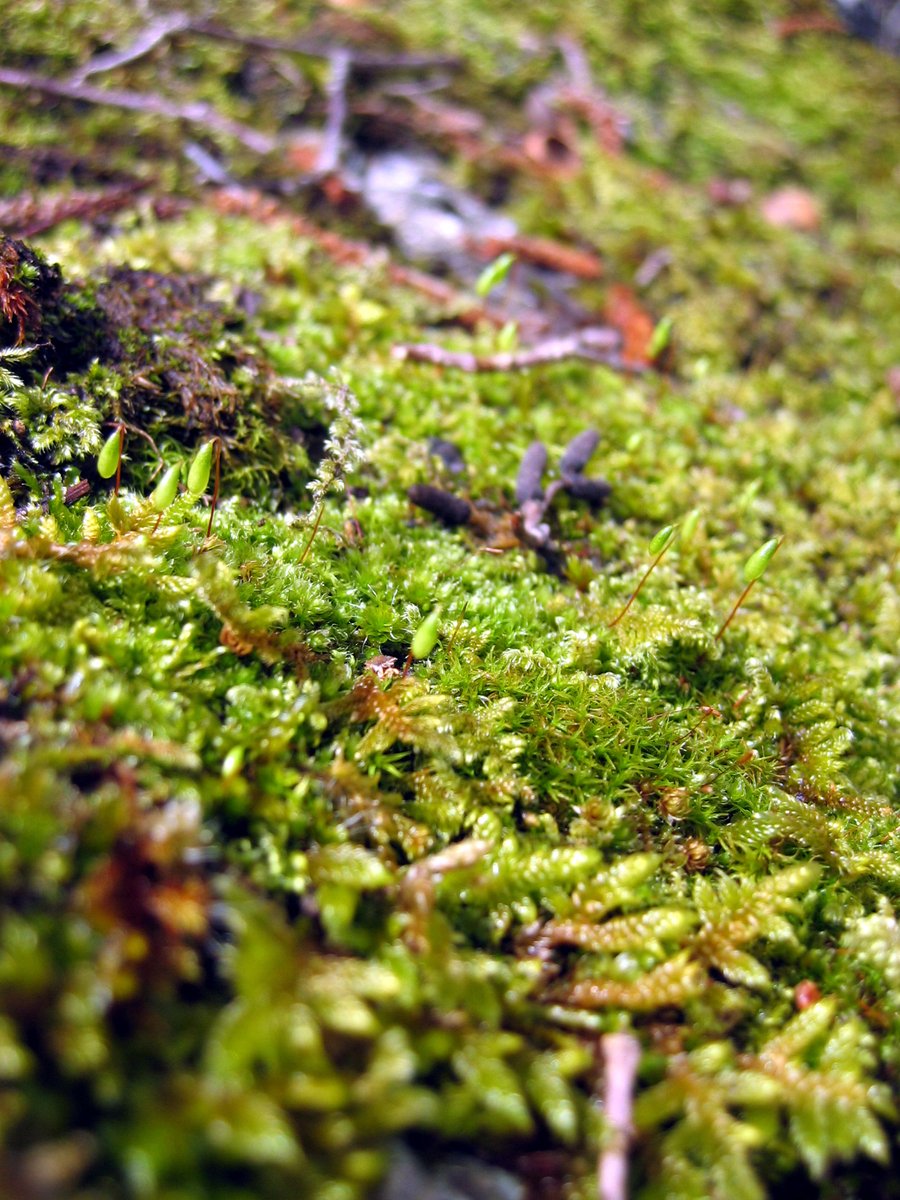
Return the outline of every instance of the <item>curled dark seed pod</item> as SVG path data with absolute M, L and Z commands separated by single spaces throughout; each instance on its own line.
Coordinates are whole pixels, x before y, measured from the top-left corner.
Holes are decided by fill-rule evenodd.
M 588 478 L 578 475 L 569 477 L 564 480 L 564 486 L 567 492 L 574 498 L 583 500 L 595 508 L 603 504 L 612 491 L 611 485 L 605 480 L 598 478 Z
M 580 474 L 593 454 L 600 440 L 600 435 L 596 430 L 587 429 L 572 439 L 566 447 L 560 461 L 560 472 L 563 477 Z
M 407 496 L 414 505 L 427 511 L 436 517 L 449 527 L 454 527 L 466 524 L 470 519 L 471 507 L 467 501 L 441 489 L 429 485 L 415 484 L 408 489 Z
M 543 498 L 543 489 L 541 481 L 547 464 L 547 449 L 541 441 L 535 441 L 527 448 L 521 462 L 516 481 L 516 500 L 520 507 L 530 500 L 539 500 Z
M 428 445 L 429 454 L 440 459 L 448 471 L 452 474 L 462 474 L 465 470 L 465 463 L 459 447 L 452 442 L 438 437 L 434 437 L 429 440 Z

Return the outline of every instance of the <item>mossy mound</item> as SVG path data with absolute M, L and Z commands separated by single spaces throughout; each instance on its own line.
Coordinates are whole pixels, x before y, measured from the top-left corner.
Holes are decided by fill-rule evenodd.
M 28 244 L 5 241 L 0 372 L 0 1190 L 17 1197 L 350 1200 L 401 1193 L 403 1153 L 483 1159 L 528 1197 L 595 1197 L 597 1155 L 614 1140 L 600 1105 L 604 1035 L 627 1029 L 641 1044 L 630 1161 L 633 1194 L 648 1198 L 897 1195 L 900 1013 L 900 833 L 897 688 L 898 419 L 889 370 L 900 361 L 891 178 L 900 154 L 889 65 L 872 50 L 829 34 L 791 42 L 777 35 L 778 4 L 718 4 L 574 5 L 566 28 L 632 125 L 618 154 L 576 124 L 565 172 L 495 161 L 529 130 L 524 98 L 559 69 L 556 7 L 407 2 L 386 15 L 223 4 L 220 17 L 258 32 L 355 38 L 366 28 L 380 47 L 460 52 L 450 100 L 487 109 L 500 131 L 480 158 L 442 141 L 455 183 L 503 194 L 523 232 L 593 247 L 604 276 L 565 286 L 570 305 L 675 321 L 667 357 L 637 376 L 580 361 L 474 376 L 400 359 L 394 345 L 425 340 L 486 355 L 515 347 L 523 329 L 457 328 L 447 307 L 404 286 L 386 254 L 348 257 L 307 233 L 289 201 L 231 206 L 188 185 L 176 126 L 71 104 L 30 108 L 19 148 L 40 165 L 55 140 L 134 170 L 137 148 L 188 196 L 166 210 L 143 200 L 98 230 L 72 221 Z M 275 131 L 297 120 L 272 59 L 183 37 L 172 52 L 122 67 L 132 88 L 155 80 Z M 61 74 L 144 20 L 126 5 L 36 5 L 5 38 L 8 61 Z M 550 453 L 542 485 L 563 484 L 565 448 L 588 427 L 600 435 L 584 474 L 610 482 L 604 506 L 586 504 L 573 486 L 555 488 L 544 544 L 525 528 L 515 482 L 524 453 L 539 438 Z M 188 488 L 161 508 L 149 497 L 160 465 L 184 464 L 212 436 L 224 449 L 215 521 Z M 820 215 L 803 230 L 767 220 L 763 201 L 788 180 L 811 191 Z M 120 494 L 94 470 L 100 442 L 117 421 L 126 425 Z M 769 538 L 784 540 L 725 632 L 748 555 Z M 427 485 L 464 502 L 450 526 L 408 500 Z M 660 525 L 680 529 L 624 617 L 616 620 L 652 561 Z M 407 663 L 416 633 L 440 605 L 437 646 Z M 321 63 L 291 75 L 323 113 Z M 347 120 L 359 138 L 374 118 L 362 102 Z M 20 158 L 2 178 L 21 185 Z
M 120 266 L 100 271 L 87 283 L 64 283 L 61 270 L 21 242 L 6 238 L 0 245 L 7 280 L 0 295 L 6 343 L 29 343 L 34 351 L 15 359 L 21 386 L 11 390 L 6 419 L 0 419 L 0 460 L 6 469 L 41 477 L 64 462 L 97 483 L 92 453 L 100 446 L 102 428 L 121 421 L 144 436 L 130 447 L 123 478 L 137 486 L 157 472 L 164 458 L 216 436 L 221 443 L 227 465 L 225 495 L 234 489 L 272 503 L 301 494 L 310 477 L 310 448 L 320 454 L 324 429 L 309 394 L 298 381 L 279 377 L 247 331 L 244 312 L 208 297 L 212 281 L 196 275 L 163 273 Z

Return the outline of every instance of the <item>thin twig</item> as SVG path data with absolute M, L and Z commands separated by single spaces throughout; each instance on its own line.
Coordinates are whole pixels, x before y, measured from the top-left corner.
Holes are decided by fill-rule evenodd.
M 455 320 L 468 328 L 474 328 L 482 321 L 499 328 L 505 325 L 510 316 L 502 310 L 475 302 L 467 295 L 443 280 L 412 267 L 384 260 L 384 250 L 374 248 L 362 242 L 351 240 L 332 230 L 326 230 L 258 190 L 240 186 L 219 189 L 213 193 L 212 200 L 218 211 L 228 214 L 241 214 L 266 223 L 278 220 L 285 220 L 297 236 L 310 240 L 336 262 L 342 265 L 360 265 L 376 267 L 382 263 L 390 282 L 417 291 L 431 301 L 453 309 Z
M 200 183 L 210 183 L 216 186 L 231 186 L 235 181 L 224 166 L 211 154 L 195 141 L 188 141 L 182 148 L 182 152 L 197 170 L 200 176 Z
M 63 502 L 67 506 L 73 504 L 90 492 L 91 488 L 90 483 L 85 480 L 79 480 L 67 488 L 64 494 Z
M 127 64 L 143 57 L 163 41 L 176 34 L 188 30 L 191 24 L 191 18 L 184 12 L 174 12 L 153 19 L 140 31 L 132 42 L 119 50 L 109 50 L 96 55 L 81 67 L 77 68 L 67 76 L 67 82 L 79 87 L 89 77 Z
M 604 1069 L 603 1112 L 609 1133 L 598 1160 L 598 1200 L 627 1200 L 628 1153 L 633 1134 L 632 1119 L 635 1078 L 641 1055 L 640 1044 L 634 1035 L 623 1032 L 605 1034 L 601 1040 Z
M 158 464 L 150 478 L 151 480 L 164 464 L 163 457 L 156 443 L 150 434 L 139 427 L 124 421 L 120 423 L 124 425 L 125 429 L 145 439 L 151 446 L 158 459 Z
M 352 62 L 350 52 L 344 49 L 339 49 L 330 58 L 330 72 L 326 87 L 327 109 L 327 118 L 323 134 L 318 163 L 318 173 L 323 176 L 334 174 L 339 169 L 341 160 L 343 133 L 347 115 L 347 89 Z
M 607 365 L 620 370 L 638 373 L 645 369 L 637 365 L 622 362 L 616 351 L 621 339 L 617 331 L 604 327 L 590 327 L 571 334 L 547 340 L 519 351 L 480 355 L 465 351 L 452 351 L 431 343 L 399 344 L 394 346 L 392 354 L 397 359 L 455 368 L 471 373 L 515 371 L 576 358 Z
M 30 71 L 12 68 L 0 68 L 0 85 L 88 103 L 150 114 L 173 120 L 181 120 L 232 138 L 256 154 L 267 155 L 276 149 L 279 144 L 278 139 L 225 116 L 206 103 L 195 101 L 181 103 L 156 95 L 119 89 L 108 89 L 51 78 Z
M 48 230 L 68 219 L 90 220 L 97 216 L 121 210 L 134 202 L 138 193 L 150 186 L 147 180 L 135 180 L 129 183 L 114 186 L 103 191 L 87 192 L 76 191 L 65 195 L 46 197 L 26 193 L 0 202 L 0 226 L 8 235 L 27 238 Z
M 330 58 L 335 52 L 335 47 L 309 39 L 297 39 L 287 40 L 239 32 L 209 21 L 191 22 L 190 31 L 198 35 L 258 49 L 297 54 L 319 58 Z M 419 54 L 373 54 L 353 50 L 351 54 L 353 68 L 367 71 L 426 70 L 438 68 L 454 70 L 462 67 L 461 59 L 455 56 Z

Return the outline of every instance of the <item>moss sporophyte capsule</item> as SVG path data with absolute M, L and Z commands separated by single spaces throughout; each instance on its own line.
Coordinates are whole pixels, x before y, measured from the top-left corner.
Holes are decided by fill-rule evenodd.
M 759 579 L 765 571 L 780 544 L 780 538 L 772 538 L 767 541 L 748 558 L 744 565 L 742 572 L 745 583 L 752 583 Z
M 102 447 L 97 458 L 97 470 L 99 475 L 105 479 L 111 478 L 116 472 L 120 457 L 124 431 L 123 426 L 118 426 L 109 436 Z
M 168 468 L 151 494 L 150 503 L 155 512 L 163 512 L 173 501 L 177 495 L 182 466 L 178 464 Z
M 213 459 L 214 440 L 211 440 L 203 445 L 196 454 L 189 468 L 187 483 L 188 490 L 195 496 L 201 496 L 206 490 L 209 481 Z
M 422 622 L 417 629 L 411 642 L 411 654 L 414 659 L 421 659 L 427 657 L 434 648 L 438 640 L 439 626 L 442 608 L 439 604 Z

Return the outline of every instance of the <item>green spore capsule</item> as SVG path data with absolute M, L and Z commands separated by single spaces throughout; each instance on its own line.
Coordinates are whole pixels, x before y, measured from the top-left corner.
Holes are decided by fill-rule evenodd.
M 411 654 L 414 659 L 421 659 L 427 657 L 432 651 L 437 643 L 442 606 L 438 605 L 421 623 L 414 634 L 411 645 Z
M 781 538 L 772 538 L 767 541 L 748 558 L 743 567 L 742 573 L 744 581 L 749 584 L 759 579 L 764 573 L 781 542 Z
M 117 427 L 108 437 L 100 451 L 97 458 L 97 469 L 100 476 L 105 479 L 111 478 L 116 472 L 120 456 L 122 441 L 122 427 Z
M 151 494 L 150 503 L 153 510 L 161 513 L 172 503 L 178 492 L 178 488 L 182 465 L 178 464 L 168 468 Z
M 516 260 L 515 256 L 510 253 L 503 253 L 487 266 L 480 274 L 475 285 L 475 291 L 481 297 L 485 297 L 505 279 Z
M 688 512 L 681 524 L 680 529 L 681 542 L 684 545 L 690 542 L 693 538 L 697 530 L 702 514 L 702 509 L 698 508 L 694 508 Z
M 209 480 L 212 466 L 214 441 L 209 441 L 200 448 L 190 465 L 187 481 L 188 490 L 195 496 L 201 496 L 206 490 Z
M 676 528 L 674 525 L 666 525 L 655 534 L 650 543 L 649 548 L 651 554 L 656 554 L 660 553 L 674 535 Z
M 671 317 L 666 316 L 655 327 L 651 336 L 647 351 L 648 358 L 652 361 L 659 357 L 668 346 L 670 342 L 674 323 Z

